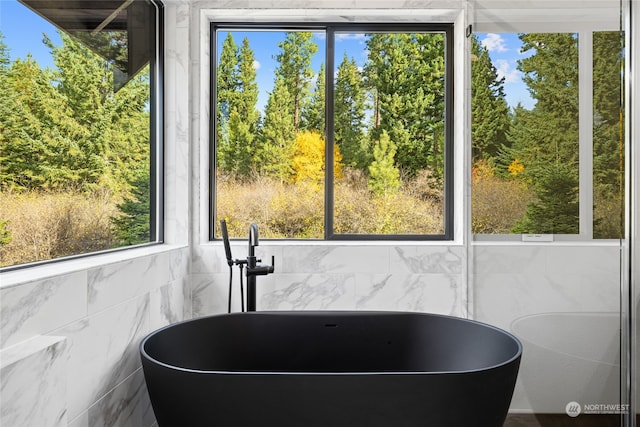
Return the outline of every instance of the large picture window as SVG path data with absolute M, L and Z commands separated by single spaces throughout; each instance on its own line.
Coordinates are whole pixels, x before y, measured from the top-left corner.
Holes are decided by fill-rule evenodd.
M 477 33 L 472 36 L 472 137 L 473 163 L 472 192 L 472 230 L 478 238 L 488 238 L 492 235 L 548 235 L 547 239 L 620 239 L 624 234 L 624 167 L 622 81 L 623 41 L 620 31 L 580 31 L 576 32 L 515 33 Z
M 3 24 L 0 37 L 0 267 L 11 267 L 152 242 L 161 241 L 161 165 L 162 113 L 161 96 L 162 8 L 160 3 L 145 0 L 109 3 L 101 2 L 6 0 L 1 3 Z
M 212 24 L 212 161 L 211 198 L 212 238 L 218 237 L 217 220 L 225 218 L 231 237 L 243 237 L 251 222 L 260 223 L 261 237 L 295 239 L 451 239 L 453 226 L 452 185 L 452 44 L 451 25 L 317 25 L 306 27 Z

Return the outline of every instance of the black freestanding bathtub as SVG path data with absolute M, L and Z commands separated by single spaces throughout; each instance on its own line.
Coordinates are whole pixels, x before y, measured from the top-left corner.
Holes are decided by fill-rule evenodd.
M 296 312 L 259 312 L 218 315 L 178 323 L 153 332 L 142 341 L 140 347 L 143 369 L 153 409 L 160 427 L 224 426 L 309 427 L 399 427 L 403 426 L 466 427 L 497 427 L 503 425 L 515 385 L 522 349 L 520 342 L 513 336 L 495 327 L 459 318 L 422 313 L 300 311 Z

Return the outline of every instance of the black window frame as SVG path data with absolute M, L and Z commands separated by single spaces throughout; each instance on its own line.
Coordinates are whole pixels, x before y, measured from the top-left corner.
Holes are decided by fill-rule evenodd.
M 219 240 L 221 236 L 216 236 L 216 143 L 215 139 L 217 98 L 217 30 L 232 31 L 236 30 L 295 31 L 324 31 L 326 35 L 325 68 L 326 89 L 325 98 L 326 117 L 325 142 L 325 164 L 332 165 L 334 161 L 334 111 L 333 84 L 335 76 L 335 33 L 414 32 L 426 32 L 441 33 L 445 34 L 444 135 L 444 157 L 443 208 L 444 232 L 440 234 L 342 234 L 334 233 L 334 172 L 332 167 L 325 167 L 324 194 L 324 239 L 289 238 L 268 240 L 346 241 L 452 241 L 454 237 L 454 131 L 454 23 L 322 23 L 318 22 L 308 23 L 266 23 L 210 22 L 210 51 L 209 144 L 209 241 Z

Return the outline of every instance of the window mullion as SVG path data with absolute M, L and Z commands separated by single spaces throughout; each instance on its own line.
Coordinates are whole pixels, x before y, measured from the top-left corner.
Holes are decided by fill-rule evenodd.
M 335 62 L 334 57 L 335 39 L 335 29 L 331 28 L 326 28 L 326 57 L 325 61 L 327 65 L 325 68 L 325 109 L 326 113 L 325 122 L 325 211 L 324 220 L 325 228 L 324 233 L 325 239 L 329 239 L 334 233 L 334 164 L 334 78 Z
M 578 42 L 579 57 L 578 61 L 579 71 L 579 188 L 579 234 L 583 239 L 593 239 L 593 35 L 591 31 L 583 31 L 579 33 Z

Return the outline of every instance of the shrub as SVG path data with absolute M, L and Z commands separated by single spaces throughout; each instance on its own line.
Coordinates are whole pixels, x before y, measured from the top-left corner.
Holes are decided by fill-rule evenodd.
M 11 240 L 6 244 L 0 245 L 0 265 L 5 266 L 37 261 L 106 249 L 113 247 L 113 240 L 110 219 L 116 212 L 115 204 L 110 199 L 109 195 L 104 193 L 83 194 L 72 192 L 39 193 L 34 191 L 22 193 L 5 192 L 0 193 L 1 221 L 6 223 L 6 230 L 11 234 Z
M 494 175 L 493 169 L 484 162 L 479 162 L 474 165 L 472 173 L 472 232 L 476 234 L 509 234 L 516 223 L 522 219 L 526 211 L 528 204 L 535 200 L 533 192 L 526 187 L 526 185 L 515 179 L 511 178 L 503 179 Z
M 260 225 L 260 236 L 267 238 L 320 238 L 324 237 L 323 226 L 323 218 L 324 214 L 322 189 L 310 184 L 289 185 L 281 182 L 276 178 L 261 177 L 251 182 L 241 182 L 227 176 L 218 176 L 217 180 L 216 213 L 216 219 L 226 218 L 229 237 L 242 238 L 247 236 L 250 224 L 254 222 Z
M 260 225 L 260 236 L 267 238 L 324 238 L 324 190 L 308 182 L 294 185 L 282 183 L 278 180 L 262 177 L 250 183 L 237 181 L 227 176 L 218 176 L 217 185 L 217 219 L 225 218 L 230 237 L 245 238 L 250 224 L 254 222 Z M 437 234 L 443 232 L 443 215 L 441 204 L 423 200 L 404 193 L 376 196 L 369 191 L 367 184 L 367 176 L 347 167 L 344 179 L 336 181 L 334 200 L 334 228 L 336 233 L 385 234 L 401 234 L 414 233 Z
M 347 185 L 341 182 L 336 185 L 335 196 L 334 228 L 336 233 L 343 234 L 438 234 L 443 233 L 443 212 L 441 204 L 430 200 L 422 200 L 402 191 L 395 194 L 374 195 L 367 188 L 366 178 L 362 177 L 365 181 L 358 185 Z

